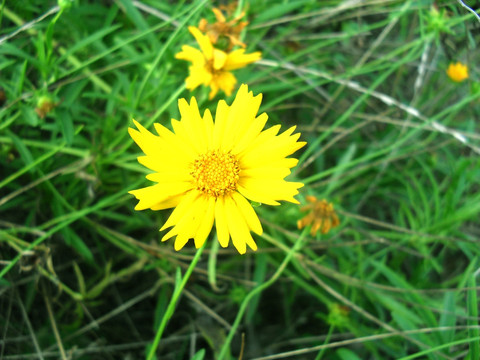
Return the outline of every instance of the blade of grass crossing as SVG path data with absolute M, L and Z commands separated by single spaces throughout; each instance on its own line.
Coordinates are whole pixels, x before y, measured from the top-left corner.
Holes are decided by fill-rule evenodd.
M 267 272 L 267 254 L 258 254 L 255 258 L 256 265 L 253 277 L 253 280 L 258 284 L 262 284 L 265 280 Z M 257 311 L 259 302 L 260 300 L 261 294 L 256 295 L 258 296 L 253 297 L 246 312 L 245 321 L 248 323 L 252 322 Z
M 44 154 L 33 161 L 32 161 L 25 166 L 23 168 L 12 174 L 0 182 L 0 189 L 11 182 L 40 164 L 53 156 L 63 148 L 67 144 L 63 141 L 61 144 L 55 147 L 50 151 Z
M 478 338 L 480 337 L 480 331 L 478 327 L 477 327 L 479 323 L 478 318 L 478 302 L 476 286 L 476 276 L 478 272 L 477 270 L 475 273 L 471 275 L 468 282 L 469 288 L 467 295 L 467 308 L 469 317 L 468 324 L 473 326 L 468 330 L 469 336 L 472 340 L 469 344 L 469 348 L 468 359 L 473 360 L 480 359 L 480 346 Z M 477 263 L 477 257 L 474 262 Z
M 410 360 L 419 358 L 423 356 L 437 351 L 440 350 L 448 348 L 453 348 L 459 345 L 462 345 L 469 342 L 476 341 L 478 342 L 480 340 L 480 336 L 476 336 L 478 337 L 463 339 L 447 343 L 434 347 L 424 350 L 408 356 L 397 359 L 400 360 Z
M 219 290 L 216 283 L 216 274 L 217 258 L 219 247 L 219 242 L 217 241 L 217 237 L 215 234 L 214 242 L 213 240 L 212 245 L 208 260 L 208 280 L 211 287 L 214 291 L 218 291 Z
M 202 253 L 205 247 L 207 242 L 205 241 L 201 248 L 197 250 L 197 251 L 191 263 L 186 271 L 184 276 L 182 278 L 179 268 L 177 268 L 176 280 L 174 292 L 172 296 L 169 304 L 160 324 L 159 328 L 156 333 L 152 346 L 151 346 L 147 356 L 147 360 L 152 360 L 155 356 L 156 351 L 160 343 L 161 338 L 164 331 L 169 320 L 172 316 L 174 312 L 177 303 L 184 287 L 199 260 Z

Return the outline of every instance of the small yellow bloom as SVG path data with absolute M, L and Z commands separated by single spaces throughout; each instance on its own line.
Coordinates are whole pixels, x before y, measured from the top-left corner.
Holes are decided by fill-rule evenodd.
M 202 19 L 199 24 L 199 30 L 206 34 L 210 39 L 212 43 L 218 45 L 219 39 L 228 39 L 228 45 L 227 50 L 231 50 L 235 46 L 240 46 L 245 48 L 246 46 L 239 38 L 241 32 L 248 23 L 240 21 L 245 15 L 243 12 L 238 16 L 229 21 L 226 18 L 219 9 L 213 7 L 212 11 L 214 12 L 217 21 L 210 25 L 206 19 Z
M 468 67 L 460 62 L 456 62 L 458 63 L 450 63 L 450 64 L 446 72 L 450 79 L 456 82 L 461 82 L 469 77 L 468 71 Z
M 319 230 L 324 234 L 328 233 L 331 229 L 337 227 L 340 223 L 339 219 L 334 210 L 333 204 L 329 203 L 324 199 L 320 200 L 313 196 L 307 196 L 306 199 L 310 204 L 305 206 L 301 208 L 301 211 L 310 211 L 310 213 L 300 220 L 297 221 L 297 225 L 299 230 L 308 225 L 312 225 L 310 233 L 313 237 Z
M 186 85 L 187 89 L 192 90 L 202 85 L 211 87 L 209 98 L 212 99 L 219 90 L 223 90 L 229 97 L 232 93 L 237 81 L 235 77 L 230 71 L 243 67 L 258 60 L 262 57 L 260 52 L 256 52 L 249 54 L 245 54 L 245 49 L 238 49 L 228 53 L 218 49 L 213 46 L 208 36 L 202 34 L 198 28 L 190 26 L 189 30 L 195 38 L 200 48 L 200 50 L 187 45 L 182 46 L 182 51 L 176 54 L 175 58 L 189 61 L 193 64 L 188 68 L 190 73 L 186 80 Z
M 219 243 L 223 247 L 227 247 L 231 236 L 233 244 L 240 254 L 245 254 L 247 245 L 254 250 L 258 248 L 250 233 L 262 234 L 262 226 L 249 200 L 270 205 L 278 205 L 280 200 L 299 203 L 294 197 L 303 184 L 284 180 L 299 160 L 288 157 L 307 143 L 298 141 L 299 133 L 294 134 L 295 125 L 279 135 L 280 124 L 263 131 L 268 118 L 266 112 L 256 116 L 261 103 L 262 95 L 253 96 L 246 85 L 241 85 L 231 106 L 222 100 L 218 103 L 214 121 L 208 109 L 201 117 L 195 97 L 189 103 L 184 99 L 179 100 L 180 121 L 172 120 L 173 132 L 156 122 L 155 126 L 158 136 L 151 133 L 134 120 L 137 130 L 129 128 L 129 134 L 146 155 L 138 158 L 139 162 L 155 172 L 146 177 L 157 184 L 145 188 L 129 191 L 140 201 L 134 209 L 139 210 L 149 209 L 156 210 L 175 208 L 161 230 L 172 227 L 161 241 L 175 237 L 174 250 L 180 250 L 192 237 L 197 248 L 203 245 L 215 223 Z

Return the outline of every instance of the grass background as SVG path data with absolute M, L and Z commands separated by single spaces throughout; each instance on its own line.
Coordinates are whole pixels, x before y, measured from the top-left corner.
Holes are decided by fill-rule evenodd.
M 296 155 L 301 160 L 291 178 L 306 183 L 298 198 L 303 204 L 308 194 L 334 202 L 342 224 L 328 234 L 313 237 L 296 229 L 296 221 L 304 215 L 297 204 L 255 207 L 264 227 L 264 235 L 256 238 L 260 250 L 241 256 L 231 247 L 220 250 L 212 235 L 183 291 L 156 351 L 157 359 L 415 359 L 480 359 L 476 273 L 479 269 L 480 205 L 480 135 L 478 128 L 480 113 L 479 59 L 480 22 L 456 1 L 299 0 L 291 1 L 246 0 L 237 5 L 245 9 L 250 23 L 244 36 L 249 52 L 261 50 L 264 60 L 234 73 L 255 93 L 263 93 L 262 111 L 269 113 L 268 125 L 281 124 L 283 129 L 296 124 L 308 146 Z M 198 24 L 200 18 L 214 19 L 209 1 L 74 1 L 70 9 L 59 8 L 54 0 L 2 1 L 0 9 L 0 84 L 3 97 L 0 114 L 0 359 L 139 359 L 147 357 L 169 303 L 196 251 L 191 243 L 180 252 L 173 251 L 173 241 L 159 244 L 159 229 L 171 212 L 133 211 L 136 201 L 126 191 L 147 185 L 146 170 L 135 161 L 140 151 L 126 133 L 133 117 L 149 129 L 155 121 L 168 126 L 171 118 L 178 118 L 177 99 L 194 95 L 202 109 L 214 109 L 222 94 L 209 102 L 208 89 L 200 88 L 191 93 L 183 87 L 189 64 L 173 58 L 183 44 L 195 44 L 185 26 Z M 454 84 L 444 72 L 451 61 L 461 61 L 469 65 L 470 79 Z M 36 111 L 46 99 L 57 106 L 41 118 Z

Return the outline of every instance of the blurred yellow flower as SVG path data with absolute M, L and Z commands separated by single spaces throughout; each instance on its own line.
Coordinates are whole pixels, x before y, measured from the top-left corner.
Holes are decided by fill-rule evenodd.
M 231 236 L 233 244 L 240 254 L 246 253 L 246 244 L 254 251 L 258 248 L 250 233 L 262 234 L 262 226 L 249 200 L 270 205 L 279 205 L 279 199 L 299 204 L 294 197 L 303 184 L 284 180 L 297 163 L 297 159 L 287 157 L 304 146 L 306 142 L 298 142 L 300 133 L 293 134 L 295 125 L 279 135 L 280 124 L 263 131 L 268 118 L 266 112 L 256 116 L 261 103 L 262 95 L 253 96 L 246 85 L 241 85 L 231 106 L 222 100 L 218 103 L 214 121 L 208 109 L 201 118 L 196 100 L 193 96 L 189 105 L 185 99 L 179 99 L 180 121 L 172 119 L 173 132 L 156 122 L 155 126 L 158 136 L 151 133 L 134 120 L 137 130 L 129 128 L 129 134 L 146 155 L 138 158 L 139 162 L 155 172 L 146 177 L 157 184 L 145 188 L 129 191 L 140 201 L 134 209 L 139 210 L 149 209 L 156 210 L 175 208 L 161 230 L 172 227 L 161 241 L 175 237 L 174 250 L 180 250 L 192 237 L 197 248 L 201 247 L 207 238 L 215 222 L 219 244 L 223 247 L 227 247 Z
M 227 50 L 231 50 L 235 46 L 240 46 L 245 48 L 246 46 L 239 38 L 241 32 L 248 22 L 244 21 L 239 21 L 245 16 L 244 11 L 238 16 L 229 21 L 226 18 L 219 9 L 213 7 L 212 11 L 214 12 L 216 18 L 216 22 L 210 25 L 206 19 L 202 19 L 199 24 L 199 30 L 206 34 L 210 39 L 212 43 L 218 45 L 219 40 L 224 39 L 228 40 L 228 45 Z
M 230 71 L 243 67 L 258 60 L 262 57 L 260 52 L 256 52 L 249 54 L 245 54 L 245 49 L 238 49 L 228 53 L 215 48 L 207 35 L 202 34 L 198 28 L 190 26 L 189 30 L 195 38 L 200 48 L 200 50 L 187 45 L 182 46 L 182 51 L 176 54 L 175 58 L 189 61 L 193 64 L 188 68 L 190 73 L 186 80 L 186 85 L 187 89 L 192 90 L 201 85 L 209 86 L 211 89 L 209 96 L 211 100 L 219 90 L 223 90 L 229 97 L 233 91 L 237 81 L 235 77 Z
M 456 82 L 461 82 L 469 77 L 468 71 L 468 67 L 460 62 L 456 62 L 455 64 L 451 62 L 446 72 L 450 79 Z
M 307 196 L 306 199 L 310 204 L 301 208 L 301 211 L 310 211 L 310 213 L 300 220 L 297 221 L 298 228 L 300 229 L 312 224 L 310 232 L 313 237 L 319 230 L 324 234 L 328 233 L 333 228 L 337 227 L 340 223 L 339 219 L 334 210 L 333 204 L 327 202 L 325 199 L 319 200 L 314 196 Z

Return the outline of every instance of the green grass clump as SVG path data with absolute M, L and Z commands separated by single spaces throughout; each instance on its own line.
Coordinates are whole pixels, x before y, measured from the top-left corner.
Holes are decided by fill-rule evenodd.
M 298 230 L 297 221 L 305 215 L 296 204 L 284 203 L 279 208 L 255 204 L 265 232 L 255 238 L 260 249 L 240 257 L 233 247 L 220 249 L 213 233 L 200 253 L 190 243 L 180 252 L 173 251 L 173 240 L 160 244 L 160 229 L 170 212 L 134 211 L 135 201 L 127 191 L 148 185 L 145 168 L 135 161 L 140 152 L 127 133 L 132 117 L 151 130 L 155 121 L 170 127 L 170 118 L 179 118 L 177 99 L 195 96 L 201 109 L 213 109 L 223 93 L 208 101 L 208 89 L 185 90 L 188 63 L 173 58 L 184 44 L 195 44 L 186 27 L 206 18 L 213 23 L 212 3 L 205 1 L 58 1 L 0 1 L 0 359 L 117 359 L 121 358 L 196 359 L 480 359 L 477 274 L 480 267 L 480 145 L 479 20 L 457 1 L 289 1 L 243 0 L 238 5 L 250 23 L 242 35 L 248 52 L 262 51 L 262 61 L 235 72 L 239 83 L 246 83 L 255 94 L 263 93 L 262 111 L 269 113 L 267 127 L 280 123 L 283 130 L 295 124 L 308 145 L 296 155 L 301 160 L 290 178 L 305 183 L 298 198 L 303 205 L 308 194 L 333 203 L 342 224 L 326 234 L 310 235 L 309 228 Z M 470 77 L 459 84 L 450 80 L 445 72 L 450 62 L 467 63 Z

